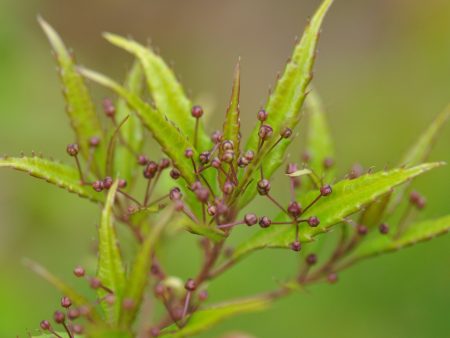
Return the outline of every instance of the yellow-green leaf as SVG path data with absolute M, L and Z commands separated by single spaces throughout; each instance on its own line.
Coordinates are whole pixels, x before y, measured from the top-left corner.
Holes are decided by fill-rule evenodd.
M 122 303 L 123 290 L 125 286 L 125 272 L 120 251 L 119 250 L 117 237 L 113 222 L 113 209 L 118 183 L 117 179 L 109 190 L 105 205 L 102 211 L 100 223 L 98 230 L 98 263 L 97 278 L 99 278 L 103 285 L 112 291 L 115 297 L 115 303 L 111 305 L 104 301 L 101 304 L 106 316 L 107 320 L 112 323 L 116 323 L 119 317 Z M 104 298 L 107 293 L 104 289 L 99 288 L 97 292 L 99 299 Z
M 37 156 L 27 157 L 0 157 L 0 167 L 9 167 L 26 172 L 31 176 L 46 180 L 48 182 L 56 185 L 70 192 L 75 193 L 82 197 L 88 198 L 93 201 L 100 202 L 104 201 L 104 195 L 93 190 L 91 186 L 81 184 L 79 174 L 77 169 L 55 161 L 42 158 Z
M 64 87 L 64 92 L 67 108 L 67 112 L 76 135 L 76 139 L 80 146 L 80 151 L 86 160 L 89 156 L 89 141 L 91 137 L 99 137 L 102 141 L 95 153 L 100 164 L 104 157 L 104 143 L 105 145 L 104 135 L 99 118 L 96 114 L 94 105 L 82 78 L 77 72 L 72 56 L 66 48 L 62 40 L 53 28 L 45 21 L 39 17 L 38 20 L 48 38 L 56 56 L 59 68 L 59 72 L 62 83 Z

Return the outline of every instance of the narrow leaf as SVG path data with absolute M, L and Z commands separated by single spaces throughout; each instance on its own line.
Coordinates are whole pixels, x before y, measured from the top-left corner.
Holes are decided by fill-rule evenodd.
M 129 327 L 133 322 L 139 310 L 143 297 L 146 286 L 148 282 L 152 260 L 152 255 L 156 241 L 159 237 L 162 230 L 172 216 L 173 210 L 172 208 L 167 208 L 162 214 L 158 221 L 152 228 L 138 251 L 132 264 L 129 277 L 127 279 L 123 299 L 131 301 L 133 305 L 131 309 L 125 309 L 121 312 L 120 319 L 120 323 L 122 327 Z
M 280 132 L 284 127 L 295 128 L 302 117 L 301 108 L 305 99 L 307 88 L 312 78 L 312 72 L 320 29 L 325 14 L 333 1 L 325 0 L 316 12 L 306 28 L 302 38 L 295 48 L 291 59 L 288 63 L 282 76 L 278 82 L 273 93 L 269 98 L 266 109 L 269 115 L 266 123 L 273 128 L 273 137 L 265 142 L 255 158 L 250 164 L 241 178 L 240 183 L 233 196 L 234 200 L 239 198 L 239 205 L 244 206 L 255 196 L 258 171 L 259 166 L 263 165 L 265 177 L 270 178 L 277 168 L 282 164 L 286 150 L 293 137 L 283 140 L 277 145 L 275 150 L 271 150 L 279 138 Z M 258 135 L 259 125 L 253 131 L 245 148 L 257 152 L 259 140 Z M 243 187 L 247 187 L 244 193 L 242 195 Z
M 308 169 L 303 169 L 296 171 L 292 173 L 286 174 L 287 176 L 292 177 L 299 177 L 304 175 L 308 175 L 312 174 L 312 171 Z
M 78 293 L 75 289 L 65 283 L 46 269 L 46 268 L 35 262 L 31 260 L 27 259 L 23 259 L 23 264 L 39 276 L 44 279 L 52 285 L 57 289 L 65 296 L 69 297 L 72 302 L 75 306 L 86 306 L 86 305 L 90 307 L 92 316 L 94 319 L 98 319 L 98 315 L 95 310 L 90 304 L 90 301 L 83 296 Z
M 67 111 L 78 142 L 80 146 L 80 151 L 86 160 L 89 156 L 89 141 L 91 137 L 99 137 L 104 141 L 104 136 L 99 119 L 95 111 L 95 107 L 92 101 L 88 90 L 83 81 L 82 77 L 78 74 L 72 57 L 59 36 L 53 28 L 39 16 L 38 20 L 49 40 L 55 53 L 59 68 L 59 72 L 64 89 L 65 98 L 67 106 Z M 100 157 L 104 155 L 103 146 L 104 142 L 101 142 L 96 152 L 96 156 Z
M 418 141 L 411 147 L 403 157 L 399 164 L 401 166 L 405 165 L 410 166 L 416 165 L 427 160 L 438 136 L 443 127 L 450 116 L 450 105 L 448 105 L 434 120 L 420 137 Z M 399 189 L 392 195 L 386 211 L 388 215 L 392 214 L 402 199 L 408 188 L 408 184 Z
M 307 226 L 300 226 L 300 240 L 304 243 L 311 242 L 315 236 L 326 231 L 332 226 L 341 222 L 347 217 L 360 210 L 366 205 L 381 196 L 389 192 L 395 187 L 427 171 L 442 165 L 444 163 L 429 163 L 406 169 L 397 169 L 370 174 L 367 174 L 352 180 L 343 180 L 334 185 L 332 194 L 326 197 L 322 197 L 319 201 L 302 216 L 303 219 L 313 215 L 319 218 L 320 222 L 319 226 L 314 228 Z M 238 260 L 243 256 L 253 251 L 267 247 L 278 248 L 288 248 L 295 238 L 295 227 L 290 225 L 274 225 L 269 228 L 260 230 L 252 237 L 242 244 L 237 246 L 231 260 Z M 318 196 L 319 192 L 311 192 L 306 196 L 303 205 L 307 205 Z M 276 220 L 286 220 L 286 215 L 280 215 Z
M 450 231 L 450 215 L 448 215 L 443 217 L 431 220 L 427 220 L 415 223 L 409 226 L 407 230 L 398 238 L 394 238 L 391 236 L 376 234 L 374 233 L 372 237 L 365 240 L 356 248 L 349 258 L 352 262 L 373 256 L 398 250 L 407 246 L 429 240 L 435 237 L 446 233 Z
M 160 113 L 165 115 L 179 127 L 182 132 L 191 140 L 193 140 L 195 128 L 195 119 L 191 117 L 190 113 L 192 105 L 186 96 L 182 87 L 171 70 L 165 63 L 162 58 L 157 55 L 152 51 L 136 42 L 111 33 L 105 33 L 104 36 L 109 42 L 131 53 L 139 59 L 142 65 L 150 92 L 157 108 Z M 206 146 L 210 145 L 210 140 L 208 136 L 205 132 L 202 124 L 199 124 L 199 144 Z
M 155 139 L 161 146 L 166 155 L 172 160 L 174 164 L 180 171 L 183 177 L 189 185 L 195 181 L 195 176 L 193 172 L 192 165 L 189 160 L 184 157 L 184 150 L 188 148 L 195 149 L 183 134 L 172 122 L 139 98 L 136 94 L 130 92 L 106 76 L 84 68 L 79 68 L 79 70 L 85 77 L 106 87 L 112 90 L 125 99 L 128 103 L 138 115 L 144 125 L 153 135 Z
M 32 157 L 0 157 L 0 167 L 9 167 L 26 172 L 31 176 L 43 179 L 50 183 L 54 184 L 70 192 L 78 194 L 79 196 L 88 198 L 93 201 L 102 202 L 104 198 L 103 194 L 97 193 L 89 186 L 81 184 L 78 171 L 74 168 L 55 161 L 34 156 Z
M 260 311 L 267 309 L 271 302 L 265 298 L 252 298 L 248 299 L 242 300 L 222 304 L 218 304 L 205 309 L 196 311 L 188 320 L 188 322 L 183 328 L 179 329 L 174 325 L 167 327 L 162 333 L 162 337 L 172 338 L 193 336 L 210 328 L 218 323 L 231 317 L 245 313 Z
M 218 242 L 222 240 L 226 237 L 226 234 L 222 231 L 214 227 L 201 225 L 188 218 L 185 218 L 183 223 L 186 230 L 194 234 L 204 236 L 210 239 L 215 242 Z
M 389 192 L 374 201 L 367 206 L 362 212 L 359 220 L 359 224 L 363 224 L 369 228 L 373 228 L 381 223 L 383 219 L 384 213 L 392 195 L 393 194 Z M 397 188 L 401 189 L 402 187 Z
M 307 109 L 309 113 L 308 118 L 309 118 L 306 149 L 310 157 L 309 165 L 315 175 L 313 177 L 317 186 L 321 185 L 321 179 L 325 182 L 331 182 L 334 178 L 335 171 L 333 167 L 326 169 L 324 164 L 327 159 L 334 159 L 334 150 L 333 143 L 326 118 L 325 111 L 319 96 L 314 89 L 308 94 L 306 101 Z
M 133 183 L 137 168 L 136 163 L 136 157 L 141 153 L 144 142 L 142 125 L 137 115 L 132 110 L 124 99 L 120 96 L 116 103 L 116 113 L 117 121 L 122 121 L 126 116 L 130 117 L 120 130 L 120 142 L 116 147 L 115 164 L 114 162 L 115 175 L 126 180 L 130 183 Z M 136 61 L 130 70 L 125 81 L 124 88 L 137 96 L 141 95 L 143 84 L 143 73 L 141 65 Z
M 105 302 L 101 303 L 108 321 L 114 323 L 118 320 L 122 304 L 123 291 L 125 284 L 125 274 L 121 254 L 118 247 L 118 241 L 113 223 L 113 210 L 114 202 L 118 185 L 117 179 L 109 190 L 106 202 L 101 215 L 100 225 L 98 229 L 99 242 L 98 253 L 98 265 L 97 276 L 104 285 L 113 292 L 116 299 L 113 306 Z M 100 300 L 108 293 L 100 287 L 97 294 Z
M 230 102 L 227 110 L 226 115 L 225 121 L 223 127 L 223 139 L 231 141 L 233 143 L 235 151 L 238 152 L 240 148 L 240 112 L 239 108 L 240 88 L 240 62 L 236 66 L 235 71 Z M 239 155 L 237 152 L 235 156 Z

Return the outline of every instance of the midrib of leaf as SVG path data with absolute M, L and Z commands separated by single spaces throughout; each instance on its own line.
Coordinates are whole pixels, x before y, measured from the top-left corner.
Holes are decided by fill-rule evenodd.
M 408 169 L 397 169 L 370 174 L 365 175 L 353 180 L 344 180 L 339 182 L 333 186 L 333 193 L 329 196 L 323 197 L 309 210 L 301 217 L 304 218 L 314 215 L 318 217 L 320 221 L 320 225 L 315 228 L 303 225 L 300 229 L 300 240 L 304 243 L 312 241 L 314 237 L 321 233 L 326 232 L 332 226 L 341 222 L 348 216 L 360 210 L 364 206 L 373 201 L 377 198 L 389 192 L 395 187 L 427 171 L 442 165 L 442 162 L 424 164 Z M 253 251 L 267 247 L 280 248 L 287 248 L 293 241 L 295 237 L 295 227 L 286 225 L 274 225 L 267 229 L 260 230 L 252 237 L 242 244 L 237 246 L 232 257 L 233 261 L 240 259 L 245 255 Z M 307 205 L 311 201 L 318 195 L 318 192 L 311 192 L 305 198 L 303 205 Z M 280 215 L 277 220 L 287 219 L 286 215 Z
M 38 20 L 49 40 L 55 53 L 59 68 L 59 72 L 62 83 L 64 87 L 64 94 L 67 106 L 67 111 L 78 142 L 80 146 L 80 152 L 86 160 L 89 158 L 89 145 L 91 137 L 99 137 L 102 141 L 95 152 L 95 157 L 100 169 L 100 164 L 104 163 L 105 153 L 104 148 L 105 138 L 100 121 L 95 111 L 95 107 L 93 103 L 88 90 L 83 81 L 82 77 L 78 74 L 72 57 L 66 48 L 63 42 L 57 33 L 49 24 L 39 17 Z
M 118 246 L 118 241 L 113 223 L 113 219 L 112 210 L 118 185 L 117 179 L 109 190 L 105 205 L 102 211 L 99 229 L 98 228 L 99 243 L 98 266 L 97 277 L 101 280 L 102 284 L 114 292 L 115 302 L 111 305 L 104 301 L 101 304 L 108 321 L 116 324 L 121 311 L 123 290 L 125 285 L 125 271 L 123 265 L 122 258 Z M 108 293 L 100 287 L 97 292 L 100 300 Z
M 31 157 L 27 157 L 0 157 L 0 167 L 9 167 L 26 172 L 31 176 L 46 180 L 48 182 L 56 185 L 70 192 L 75 193 L 82 197 L 88 198 L 93 201 L 100 202 L 104 201 L 104 195 L 96 192 L 89 185 L 81 185 L 78 171 L 74 168 L 58 162 L 35 156 Z
M 306 94 L 306 90 L 312 78 L 312 71 L 320 28 L 324 17 L 333 0 L 325 0 L 316 12 L 306 29 L 300 41 L 295 48 L 292 58 L 288 63 L 284 73 L 278 82 L 273 93 L 269 98 L 266 110 L 269 115 L 268 119 L 265 123 L 271 126 L 274 132 L 272 138 L 264 143 L 258 154 L 246 169 L 245 174 L 241 176 L 239 185 L 232 199 L 238 199 L 240 208 L 244 206 L 256 195 L 257 170 L 262 163 L 265 177 L 270 178 L 275 171 L 282 163 L 287 148 L 293 137 L 281 141 L 274 150 L 268 152 L 278 139 L 280 132 L 283 127 L 295 128 L 302 117 L 301 110 Z M 256 151 L 258 146 L 259 138 L 258 134 L 259 126 L 252 130 L 246 149 Z M 244 187 L 248 188 L 242 193 Z

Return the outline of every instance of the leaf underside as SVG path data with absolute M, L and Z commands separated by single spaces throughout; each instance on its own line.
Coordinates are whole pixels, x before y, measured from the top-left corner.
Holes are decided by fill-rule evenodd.
M 104 195 L 96 192 L 88 185 L 84 185 L 80 184 L 80 179 L 78 171 L 74 168 L 61 163 L 36 156 L 29 157 L 23 156 L 25 157 L 4 157 L 0 158 L 0 167 L 9 167 L 26 172 L 31 176 L 46 180 L 48 182 L 56 185 L 70 192 L 78 194 L 80 197 L 84 197 L 97 202 L 102 202 L 104 199 Z

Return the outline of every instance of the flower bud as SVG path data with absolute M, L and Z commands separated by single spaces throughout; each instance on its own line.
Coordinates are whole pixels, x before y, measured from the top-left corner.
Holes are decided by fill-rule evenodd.
M 185 289 L 188 291 L 195 291 L 196 287 L 196 282 L 192 279 L 188 279 L 185 284 Z
M 261 179 L 263 180 L 258 181 L 257 186 L 257 190 L 260 195 L 267 195 L 269 192 L 271 188 L 270 182 L 266 179 Z
M 202 107 L 198 105 L 192 107 L 191 114 L 194 118 L 199 118 L 203 116 L 204 112 Z
M 297 252 L 301 250 L 301 243 L 297 240 L 296 240 L 291 244 L 291 248 L 292 250 Z
M 79 151 L 79 147 L 78 144 L 74 143 L 76 144 L 69 144 L 66 149 L 67 153 L 71 156 L 75 156 L 77 155 Z
M 268 117 L 268 113 L 263 109 L 261 109 L 257 114 L 257 119 L 262 122 L 266 121 Z
M 322 196 L 327 196 L 331 194 L 332 193 L 332 189 L 330 185 L 325 185 L 321 187 L 320 192 Z
M 320 223 L 319 219 L 315 216 L 312 216 L 308 218 L 308 222 L 307 220 L 309 226 L 313 227 L 317 227 Z
M 288 213 L 294 217 L 295 218 L 299 216 L 302 212 L 302 210 L 298 202 L 294 201 L 291 201 L 287 209 Z
M 259 136 L 262 140 L 266 140 L 270 138 L 272 136 L 273 132 L 273 128 L 267 125 L 262 125 L 259 130 L 258 134 Z
M 271 224 L 272 223 L 271 219 L 266 216 L 265 216 L 261 217 L 261 218 L 259 222 L 260 227 L 263 228 L 268 228 Z
M 172 168 L 170 172 L 170 174 L 171 178 L 175 180 L 179 178 L 181 175 L 180 171 L 176 168 Z
M 289 128 L 286 127 L 281 130 L 280 135 L 281 137 L 287 139 L 291 137 L 292 135 L 292 130 Z
M 111 118 L 115 116 L 116 111 L 115 107 L 113 103 L 110 98 L 105 98 L 103 101 L 103 109 L 106 116 Z
M 258 222 L 258 218 L 255 214 L 251 213 L 244 215 L 244 221 L 246 225 L 250 226 L 254 225 Z

